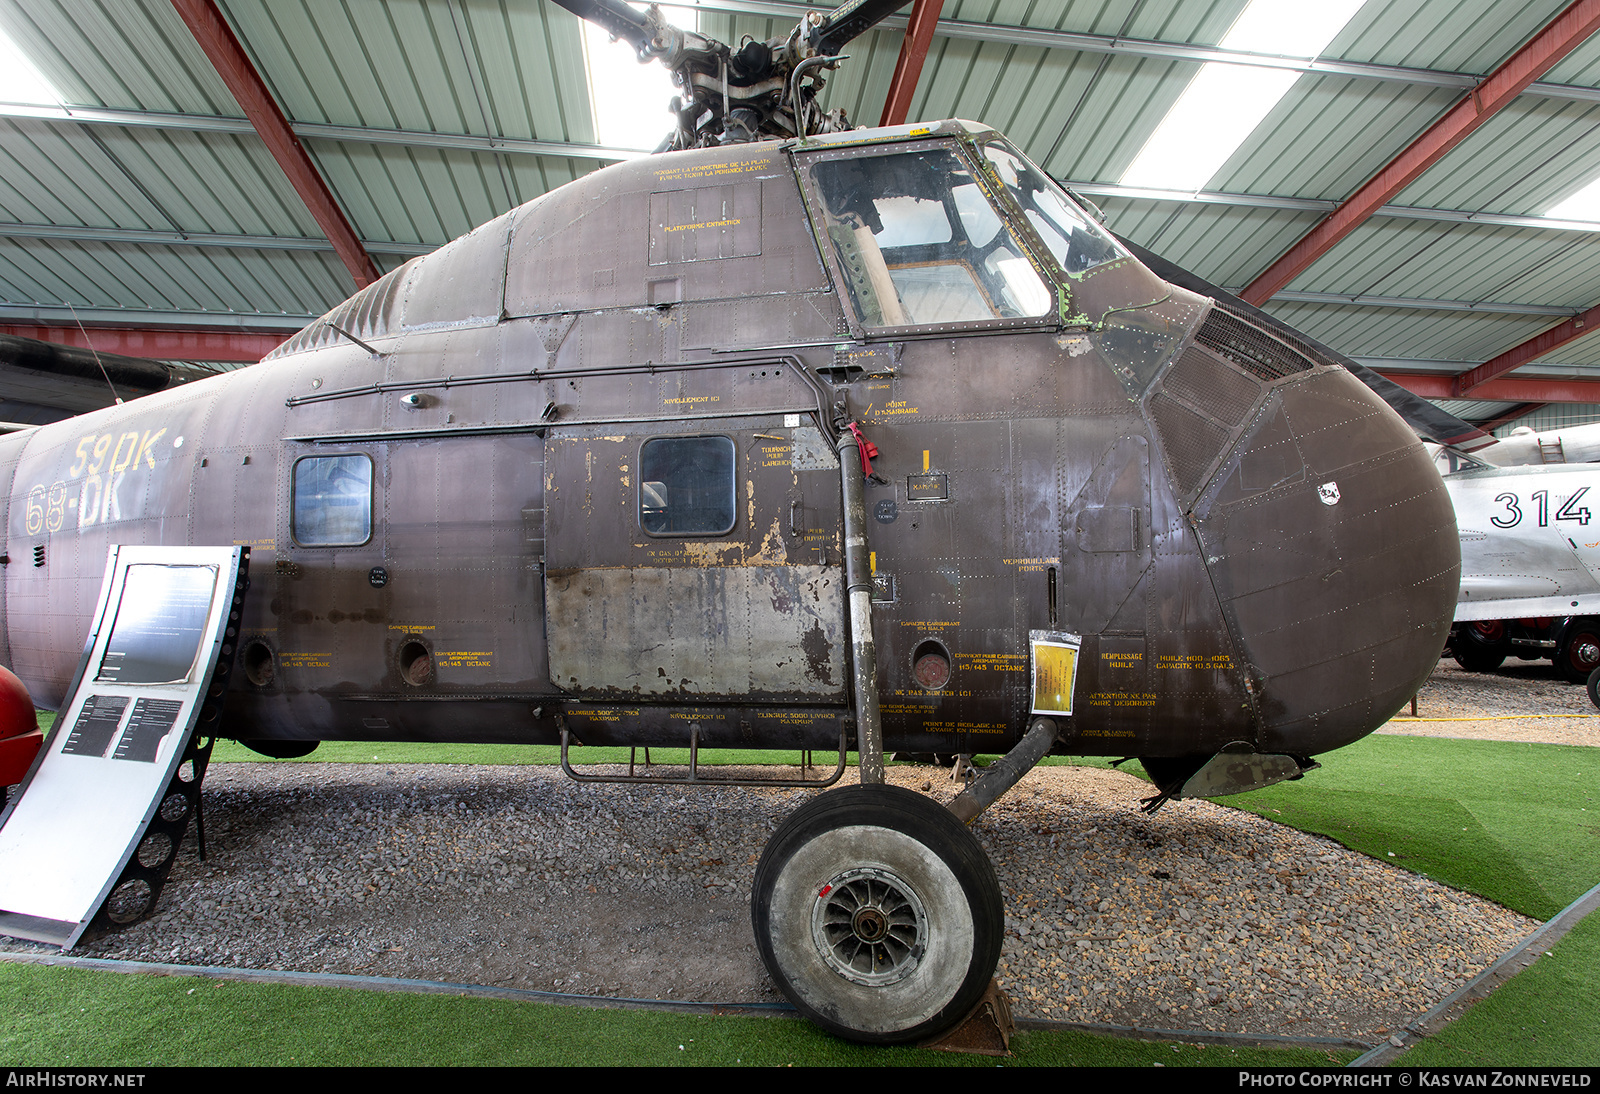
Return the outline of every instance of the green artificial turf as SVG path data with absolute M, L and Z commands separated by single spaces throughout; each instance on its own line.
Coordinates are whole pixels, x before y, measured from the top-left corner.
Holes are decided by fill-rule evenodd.
M 1327 835 L 1354 849 L 1480 895 L 1535 918 L 1548 919 L 1600 881 L 1600 750 L 1586 747 L 1376 735 L 1320 758 L 1324 766 L 1299 781 L 1225 799 L 1229 803 L 1302 829 Z M 1600 1061 L 1600 1007 L 1595 1002 L 1600 976 L 1600 916 L 1592 915 L 1536 963 L 1397 1061 L 1404 1066 L 1594 1065 Z
M 1321 757 L 1322 767 L 1300 780 L 1221 800 L 1226 804 L 1335 839 L 1356 850 L 1485 897 L 1530 916 L 1545 920 L 1600 881 L 1600 751 L 1586 747 L 1376 735 Z
M 1014 1057 L 1004 1060 L 905 1047 L 879 1048 L 847 1044 L 799 1020 L 734 1016 L 716 1017 L 356 990 L 264 984 L 0 964 L 0 1002 L 8 1019 L 0 1028 L 0 1066 L 283 1066 L 408 1065 L 412 1066 L 531 1065 L 596 1066 L 926 1066 L 963 1067 L 1108 1065 L 1329 1066 L 1353 1059 L 1354 1053 L 1166 1044 L 1067 1032 L 1024 1032 L 1013 1038 Z

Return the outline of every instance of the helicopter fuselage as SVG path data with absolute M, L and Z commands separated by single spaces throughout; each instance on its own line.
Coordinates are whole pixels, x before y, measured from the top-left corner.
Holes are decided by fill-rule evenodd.
M 1081 635 L 1075 694 L 1056 750 L 1082 754 L 1194 757 L 1243 741 L 1258 750 L 1310 757 L 1368 734 L 1408 700 L 1436 662 L 1455 606 L 1459 557 L 1451 502 L 1415 436 L 1354 376 L 1149 273 L 987 129 L 945 123 L 663 155 L 601 169 L 384 276 L 255 366 L 0 440 L 0 473 L 10 485 L 0 655 L 45 707 L 59 702 L 78 661 L 110 544 L 248 544 L 252 575 L 225 735 L 251 740 L 457 740 L 609 744 L 707 745 L 825 748 L 853 726 L 838 432 L 853 422 L 877 449 L 864 491 L 881 714 L 887 747 L 948 753 L 1005 752 L 1028 726 L 1031 631 Z

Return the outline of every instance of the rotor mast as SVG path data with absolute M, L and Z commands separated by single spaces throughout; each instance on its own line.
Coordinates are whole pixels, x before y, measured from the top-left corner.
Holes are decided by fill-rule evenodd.
M 632 46 L 642 64 L 658 60 L 668 68 L 681 92 L 670 104 L 678 124 L 657 151 L 705 147 L 848 130 L 854 128 L 842 110 L 824 111 L 817 100 L 825 82 L 823 72 L 837 67 L 846 45 L 906 4 L 909 0 L 849 0 L 829 13 L 808 12 L 788 35 L 761 42 L 747 37 L 736 49 L 696 32 L 686 31 L 667 22 L 656 3 L 641 12 L 622 0 L 554 0 L 559 5 Z

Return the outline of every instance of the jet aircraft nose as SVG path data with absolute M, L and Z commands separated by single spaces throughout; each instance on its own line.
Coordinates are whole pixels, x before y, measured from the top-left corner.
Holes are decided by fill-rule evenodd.
M 1258 750 L 1308 756 L 1341 747 L 1376 729 L 1407 703 L 1436 665 L 1453 616 L 1461 559 L 1453 507 L 1438 474 L 1414 434 L 1383 402 L 1345 368 L 1316 366 L 1270 380 L 1270 394 L 1197 493 L 1190 511 L 1209 572 L 1248 679 L 1246 684 L 1258 718 Z M 1151 416 L 1163 428 L 1158 407 Z

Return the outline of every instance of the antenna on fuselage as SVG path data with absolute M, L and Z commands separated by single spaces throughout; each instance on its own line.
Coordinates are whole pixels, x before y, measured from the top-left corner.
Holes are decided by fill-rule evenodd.
M 71 302 L 67 301 L 68 306 L 81 333 L 85 340 L 85 344 L 93 356 L 113 396 L 115 405 L 123 405 L 123 399 L 118 395 L 106 369 L 91 341 Z
M 353 343 L 369 352 L 376 361 L 384 358 L 385 354 L 366 342 L 334 323 L 326 321 L 325 325 Z

